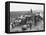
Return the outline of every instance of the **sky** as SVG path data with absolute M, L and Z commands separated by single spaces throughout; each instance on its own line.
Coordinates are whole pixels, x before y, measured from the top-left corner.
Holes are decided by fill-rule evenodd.
M 14 3 L 10 3 L 10 12 L 16 11 L 14 12 L 19 11 L 30 11 L 31 9 L 34 10 L 41 11 L 39 10 L 43 11 L 43 5 L 39 5 L 33 4 L 24 4 Z

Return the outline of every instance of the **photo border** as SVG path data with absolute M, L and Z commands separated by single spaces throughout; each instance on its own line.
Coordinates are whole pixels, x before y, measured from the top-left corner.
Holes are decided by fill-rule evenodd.
M 23 2 L 11 1 L 6 1 L 5 4 L 5 33 L 22 33 L 33 32 L 45 32 L 45 3 L 39 3 L 27 2 Z M 44 6 L 44 11 L 43 16 L 44 14 L 43 18 L 44 24 L 44 30 L 32 31 L 28 31 L 16 32 L 10 32 L 10 3 L 15 3 L 26 4 L 31 4 L 42 5 Z

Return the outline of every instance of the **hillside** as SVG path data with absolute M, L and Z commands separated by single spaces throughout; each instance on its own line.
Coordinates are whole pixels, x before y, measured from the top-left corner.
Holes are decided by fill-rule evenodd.
M 30 15 L 32 13 L 30 12 L 10 12 L 10 17 L 14 18 L 21 15 Z

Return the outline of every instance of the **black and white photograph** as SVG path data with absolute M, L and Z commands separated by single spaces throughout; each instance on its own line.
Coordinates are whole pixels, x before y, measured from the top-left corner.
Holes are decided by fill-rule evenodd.
M 40 31 L 44 30 L 44 20 L 43 22 L 44 16 L 44 6 L 43 5 L 35 4 L 25 4 L 21 3 L 23 4 L 19 3 L 10 3 L 10 32 L 21 32 L 25 31 L 23 32 L 30 31 L 38 31 L 42 30 Z

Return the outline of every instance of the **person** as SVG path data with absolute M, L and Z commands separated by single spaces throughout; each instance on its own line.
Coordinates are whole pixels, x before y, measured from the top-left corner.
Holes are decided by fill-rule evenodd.
M 41 22 L 39 21 L 43 19 L 42 18 L 40 15 L 38 15 L 34 17 L 35 23 L 35 27 L 37 24 L 37 22 Z
M 20 24 L 23 25 L 25 25 L 27 20 L 26 21 L 26 17 L 25 19 L 21 19 L 21 20 Z
M 15 22 L 12 23 L 12 28 L 15 28 Z

